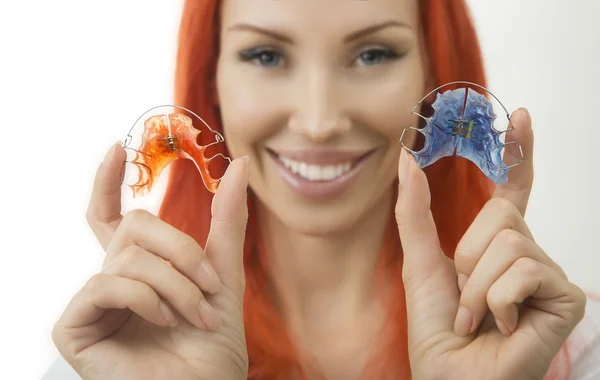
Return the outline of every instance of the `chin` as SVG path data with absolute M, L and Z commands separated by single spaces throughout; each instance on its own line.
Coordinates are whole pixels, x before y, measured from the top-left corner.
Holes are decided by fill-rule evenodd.
M 266 209 L 278 219 L 287 228 L 297 233 L 313 236 L 320 236 L 341 234 L 352 230 L 355 225 L 368 210 L 367 204 L 360 204 L 353 202 L 333 204 L 315 205 L 308 205 L 302 202 L 292 204 L 288 201 L 284 199 L 274 199 L 270 197 L 268 203 L 261 201 Z M 362 201 L 367 201 L 364 197 Z

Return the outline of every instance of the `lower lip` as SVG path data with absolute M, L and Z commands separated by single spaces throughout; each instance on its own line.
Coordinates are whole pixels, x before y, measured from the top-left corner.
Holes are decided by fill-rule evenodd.
M 356 162 L 349 171 L 332 180 L 311 181 L 293 172 L 285 166 L 281 160 L 274 154 L 269 154 L 273 162 L 276 169 L 283 179 L 297 192 L 303 196 L 313 198 L 321 199 L 330 198 L 338 195 L 348 188 L 357 177 L 365 165 L 367 159 L 371 153 L 369 153 Z

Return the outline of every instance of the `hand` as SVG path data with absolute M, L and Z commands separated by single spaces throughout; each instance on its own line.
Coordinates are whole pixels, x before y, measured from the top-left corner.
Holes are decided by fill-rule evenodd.
M 511 115 L 512 131 L 507 139 L 517 141 L 522 147 L 526 161 L 510 170 L 508 183 L 497 186 L 493 197 L 480 212 L 459 243 L 452 262 L 442 251 L 430 209 L 430 193 L 426 177 L 412 157 L 403 150 L 399 170 L 400 183 L 396 214 L 404 254 L 403 275 L 407 306 L 409 358 L 415 380 L 487 380 L 542 380 L 554 356 L 584 314 L 586 297 L 578 287 L 569 282 L 564 272 L 535 242 L 523 218 L 533 180 L 533 135 L 529 113 L 521 108 Z M 504 156 L 516 155 L 516 147 L 508 145 Z
M 235 159 L 227 170 L 213 201 L 211 228 L 205 251 L 192 238 L 147 212 L 136 210 L 121 216 L 121 189 L 120 172 L 127 153 L 118 144 L 107 154 L 97 173 L 87 215 L 88 221 L 107 255 L 101 273 L 95 274 L 72 299 L 53 329 L 52 337 L 60 353 L 83 379 L 143 380 L 163 378 L 205 380 L 234 380 L 247 378 L 248 361 L 243 322 L 243 297 L 245 286 L 242 255 L 247 218 L 246 191 L 248 182 L 247 159 Z

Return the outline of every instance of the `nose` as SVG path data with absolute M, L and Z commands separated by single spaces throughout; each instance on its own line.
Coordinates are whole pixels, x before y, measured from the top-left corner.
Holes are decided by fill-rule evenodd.
M 336 85 L 334 76 L 326 71 L 318 68 L 313 68 L 304 75 L 297 78 L 296 87 L 296 97 L 292 97 L 295 104 L 294 111 L 289 120 L 289 127 L 291 131 L 305 136 L 316 142 L 325 142 L 348 131 L 351 126 L 350 120 L 343 110 L 343 102 L 344 96 L 336 90 Z

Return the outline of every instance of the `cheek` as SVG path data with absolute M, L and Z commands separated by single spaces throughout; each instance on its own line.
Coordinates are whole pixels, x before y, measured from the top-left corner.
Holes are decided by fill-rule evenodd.
M 247 143 L 259 142 L 276 131 L 284 121 L 284 116 L 281 92 L 281 88 L 275 84 L 254 75 L 250 76 L 244 69 L 237 68 L 228 70 L 224 68 L 223 74 L 220 76 L 218 84 L 221 116 L 226 137 L 229 135 L 233 139 Z
M 425 83 L 422 73 L 422 68 L 419 60 L 415 59 L 393 67 L 390 71 L 380 77 L 374 78 L 356 88 L 350 93 L 357 94 L 351 101 L 356 113 L 352 116 L 369 130 L 387 140 L 387 146 L 374 173 L 380 188 L 384 189 L 396 179 L 398 160 L 402 147 L 399 141 L 405 128 L 418 127 L 419 118 L 411 112 L 424 95 Z M 408 134 L 405 138 L 405 143 L 412 144 L 416 134 Z
M 418 117 L 410 113 L 424 95 L 425 83 L 421 62 L 417 54 L 413 53 L 397 64 L 392 64 L 389 69 L 379 75 L 370 78 L 357 84 L 348 83 L 354 88 L 346 92 L 352 94 L 351 107 L 356 110 L 353 117 L 369 128 L 391 140 L 398 142 L 404 129 L 418 126 Z

